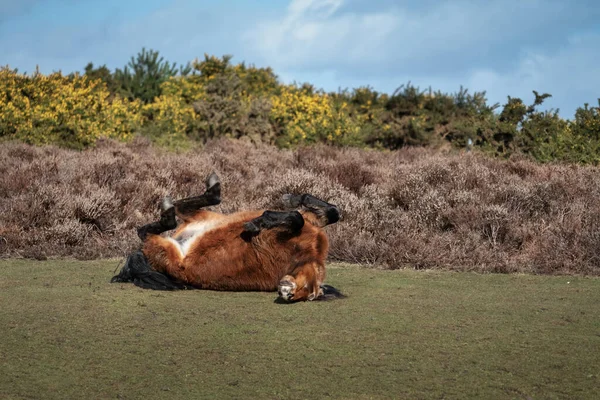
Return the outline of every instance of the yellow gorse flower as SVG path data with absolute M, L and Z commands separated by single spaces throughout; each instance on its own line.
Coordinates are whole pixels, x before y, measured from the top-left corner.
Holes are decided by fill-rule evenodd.
M 0 137 L 13 137 L 34 144 L 59 143 L 67 146 L 80 148 L 92 144 L 98 139 L 103 137 L 127 140 L 139 129 L 142 119 L 139 102 L 118 98 L 111 98 L 109 91 L 101 81 L 89 79 L 85 76 L 75 75 L 67 78 L 60 73 L 45 75 L 38 73 L 28 76 L 3 67 L 0 72 Z
M 312 93 L 292 85 L 283 85 L 279 94 L 271 97 L 272 108 L 271 113 L 271 119 L 278 125 L 284 127 L 284 131 L 279 143 L 286 146 L 302 143 L 312 143 L 323 141 L 334 143 L 342 143 L 346 136 L 358 133 L 359 127 L 348 115 L 345 110 L 346 106 L 343 102 L 338 108 L 331 97 L 324 93 Z

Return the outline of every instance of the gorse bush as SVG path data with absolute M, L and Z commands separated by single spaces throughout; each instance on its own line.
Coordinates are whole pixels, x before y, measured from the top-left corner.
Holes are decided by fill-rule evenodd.
M 230 55 L 221 58 L 205 55 L 202 61 L 196 60 L 191 65 L 191 72 L 185 75 L 173 76 L 161 85 L 161 95 L 155 101 L 144 106 L 144 130 L 157 142 L 172 145 L 185 145 L 187 141 L 202 142 L 217 137 L 247 137 L 257 141 L 274 142 L 274 127 L 268 122 L 271 109 L 270 95 L 280 88 L 276 77 L 269 68 L 248 67 L 244 64 L 230 65 Z
M 285 147 L 321 143 L 334 145 L 394 149 L 410 146 L 473 148 L 502 158 L 522 153 L 541 162 L 558 161 L 600 164 L 600 108 L 585 105 L 577 110 L 573 120 L 564 120 L 555 110 L 538 111 L 549 94 L 534 93 L 536 99 L 529 106 L 522 99 L 509 97 L 504 105 L 488 104 L 485 92 L 470 93 L 465 87 L 451 94 L 421 89 L 409 83 L 390 94 L 380 93 L 368 87 L 327 93 L 308 84 L 283 85 L 271 69 L 231 63 L 232 56 L 217 57 L 208 55 L 182 67 L 166 61 L 156 51 L 143 49 L 126 67 L 111 72 L 106 66 L 96 67 L 91 63 L 86 66 L 84 75 L 74 74 L 63 76 L 59 73 L 44 76 L 38 73 L 28 77 L 4 67 L 0 76 L 1 99 L 0 135 L 5 138 L 15 138 L 31 143 L 54 143 L 70 147 L 83 148 L 93 144 L 100 136 L 126 140 L 135 134 L 148 136 L 156 143 L 170 147 L 186 147 L 218 137 L 243 138 Z
M 574 121 L 563 120 L 556 110 L 544 111 L 537 111 L 537 107 L 550 95 L 545 93 L 541 95 L 534 91 L 535 98 L 534 103 L 526 107 L 521 100 L 510 98 L 495 124 L 492 139 L 486 143 L 497 146 L 497 152 L 508 154 L 519 152 L 533 156 L 536 160 L 545 162 L 557 160 L 597 164 L 600 160 L 600 137 L 594 133 L 594 128 L 598 126 L 598 108 L 591 108 L 586 104 L 584 108 L 578 108 Z
M 82 148 L 95 143 L 98 138 L 113 138 L 121 140 L 129 140 L 139 128 L 142 122 L 141 106 L 139 102 L 113 97 L 101 81 L 78 75 L 66 77 L 58 73 L 47 75 L 35 73 L 29 77 L 7 68 L 0 68 L 0 138 L 16 138 L 32 144 L 56 143 L 67 147 Z
M 347 111 L 346 104 L 333 101 L 331 97 L 325 93 L 315 92 L 310 87 L 281 86 L 280 92 L 272 97 L 271 119 L 276 127 L 281 127 L 281 131 L 277 137 L 277 144 L 286 147 L 298 144 L 325 143 L 350 144 L 355 140 L 355 144 L 360 144 L 360 140 L 356 140 L 361 130 L 357 120 L 350 118 Z
M 592 139 L 600 139 L 600 98 L 598 101 L 598 107 L 589 107 L 589 104 L 585 104 L 583 108 L 580 108 L 576 111 L 573 129 L 575 129 L 577 134 L 588 137 Z

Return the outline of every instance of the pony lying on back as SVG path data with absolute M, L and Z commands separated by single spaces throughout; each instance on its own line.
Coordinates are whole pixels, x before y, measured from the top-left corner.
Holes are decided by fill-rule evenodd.
M 208 211 L 202 208 L 220 204 L 221 186 L 217 175 L 213 173 L 206 179 L 206 192 L 202 195 L 173 202 L 166 198 L 162 201 L 160 220 L 138 228 L 138 234 L 142 242 L 142 250 L 130 255 L 120 273 L 112 278 L 111 282 L 133 282 L 139 287 L 165 290 L 197 288 L 202 289 L 236 291 L 278 291 L 280 300 L 295 301 L 338 298 L 344 296 L 333 287 L 323 284 L 325 277 L 325 261 L 329 246 L 327 237 L 322 228 L 339 220 L 340 214 L 337 207 L 307 194 L 284 196 L 284 203 L 295 211 L 248 211 L 225 214 Z M 172 237 L 164 237 L 159 234 L 176 228 Z M 177 227 L 176 216 L 184 222 Z

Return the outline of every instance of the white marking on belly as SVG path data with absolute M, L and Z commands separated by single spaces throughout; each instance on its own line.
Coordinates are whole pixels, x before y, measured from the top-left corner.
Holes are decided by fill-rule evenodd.
M 178 245 L 183 257 L 185 257 L 193 243 L 201 237 L 208 232 L 221 225 L 224 221 L 216 220 L 205 221 L 195 222 L 188 225 L 186 227 L 183 231 L 181 231 L 177 237 L 184 238 L 182 242 L 177 242 L 177 240 L 174 240 Z
M 179 252 L 182 259 L 184 256 L 184 254 L 180 244 L 178 241 L 172 238 L 166 238 L 173 243 Z

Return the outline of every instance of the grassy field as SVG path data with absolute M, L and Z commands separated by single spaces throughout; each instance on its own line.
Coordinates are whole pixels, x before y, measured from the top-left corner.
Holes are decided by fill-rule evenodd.
M 373 399 L 395 398 L 574 399 L 595 398 L 600 382 L 600 278 L 401 271 L 380 271 L 341 265 L 330 266 L 328 282 L 349 295 L 343 300 L 286 305 L 274 304 L 275 293 L 171 292 L 145 291 L 126 284 L 108 284 L 117 261 L 0 261 L 0 399 L 118 399 L 203 398 L 315 399 L 328 398 Z

